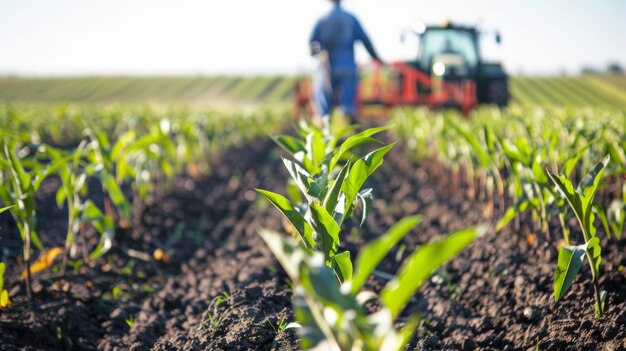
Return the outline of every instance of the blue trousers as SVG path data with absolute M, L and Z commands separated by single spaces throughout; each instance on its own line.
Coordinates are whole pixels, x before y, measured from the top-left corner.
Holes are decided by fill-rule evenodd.
M 358 78 L 356 69 L 349 69 L 339 69 L 331 70 L 330 77 L 320 69 L 314 80 L 314 103 L 316 111 L 320 116 L 329 116 L 333 109 L 338 106 L 342 107 L 343 112 L 349 115 L 355 116 L 356 112 L 356 99 Z

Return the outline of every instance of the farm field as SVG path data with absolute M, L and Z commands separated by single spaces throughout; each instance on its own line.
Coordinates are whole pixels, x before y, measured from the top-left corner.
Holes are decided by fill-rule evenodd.
M 20 78 L 0 77 L 0 102 L 23 103 L 95 103 L 104 104 L 111 103 L 172 105 L 177 104 L 198 108 L 217 107 L 228 108 L 282 103 L 290 101 L 297 76 L 209 76 L 205 77 L 89 77 L 67 78 Z M 513 103 L 525 106 L 539 105 L 544 106 L 579 107 L 603 107 L 626 108 L 626 75 L 586 75 L 573 77 L 512 77 L 510 87 Z
M 289 107 L 295 77 L 221 77 L 0 79 L 0 180 L 0 263 L 0 350 L 98 349 L 103 350 L 296 350 L 320 342 L 324 350 L 376 349 L 403 350 L 626 350 L 626 262 L 624 232 L 626 205 L 626 82 L 625 76 L 514 77 L 510 84 L 514 102 L 506 110 L 484 105 L 465 118 L 456 111 L 401 108 L 392 110 L 385 125 L 348 127 L 342 116 L 334 116 L 329 131 L 293 119 Z

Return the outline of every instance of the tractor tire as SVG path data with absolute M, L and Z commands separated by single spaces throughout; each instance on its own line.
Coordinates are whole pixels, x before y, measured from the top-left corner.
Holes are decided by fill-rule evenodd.
M 497 79 L 489 81 L 487 94 L 486 99 L 486 103 L 498 105 L 496 106 L 500 107 L 506 107 L 510 99 L 510 95 L 508 87 L 508 83 L 506 79 Z

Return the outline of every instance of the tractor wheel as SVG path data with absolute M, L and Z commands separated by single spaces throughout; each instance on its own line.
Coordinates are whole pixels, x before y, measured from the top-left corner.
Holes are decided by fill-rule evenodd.
M 506 79 L 489 80 L 489 84 L 486 98 L 486 102 L 489 103 L 494 104 L 500 107 L 506 107 L 510 99 L 510 95 Z

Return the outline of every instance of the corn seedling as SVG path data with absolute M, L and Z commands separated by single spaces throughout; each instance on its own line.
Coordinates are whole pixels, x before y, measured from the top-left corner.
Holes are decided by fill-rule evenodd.
M 420 319 L 414 314 L 400 331 L 394 329 L 394 322 L 414 294 L 435 269 L 472 242 L 476 236 L 476 230 L 467 230 L 455 233 L 439 241 L 423 245 L 404 261 L 397 275 L 392 277 L 379 296 L 383 307 L 377 312 L 369 314 L 363 305 L 378 298 L 375 294 L 363 291 L 363 286 L 385 256 L 404 236 L 408 231 L 420 222 L 421 217 L 415 216 L 402 220 L 387 233 L 364 247 L 353 265 L 348 250 L 339 254 L 341 224 L 352 211 L 359 195 L 363 203 L 362 224 L 370 206 L 364 198 L 371 197 L 371 189 L 360 190 L 365 181 L 382 163 L 385 155 L 393 145 L 383 146 L 354 161 L 349 157 L 341 167 L 339 163 L 355 146 L 380 142 L 371 136 L 388 128 L 387 127 L 369 129 L 348 138 L 340 145 L 336 147 L 337 139 L 311 128 L 303 136 L 306 141 L 284 136 L 276 138 L 277 143 L 292 154 L 299 164 L 286 160 L 284 162 L 294 182 L 307 202 L 294 206 L 287 197 L 264 190 L 257 190 L 281 211 L 294 227 L 300 239 L 299 244 L 277 233 L 269 231 L 260 232 L 262 237 L 295 285 L 293 303 L 302 338 L 301 348 L 308 350 L 404 350 Z
M 404 326 L 398 330 L 394 328 L 394 323 L 413 295 L 428 278 L 433 271 L 472 242 L 477 235 L 477 230 L 466 230 L 451 234 L 443 239 L 423 245 L 411 254 L 403 263 L 397 274 L 383 289 L 379 298 L 373 293 L 363 289 L 365 282 L 385 256 L 411 228 L 418 224 L 421 218 L 416 216 L 403 219 L 384 235 L 363 247 L 356 260 L 354 275 L 342 283 L 336 278 L 336 274 L 326 263 L 322 254 L 318 252 L 312 254 L 290 239 L 271 231 L 260 232 L 262 237 L 295 285 L 293 303 L 302 339 L 301 345 L 304 350 L 403 350 L 416 329 L 419 319 L 417 315 L 410 316 Z M 369 313 L 364 304 L 378 299 L 382 306 L 377 312 Z
M 6 158 L 0 162 L 0 166 L 9 173 L 9 185 L 0 187 L 0 199 L 6 203 L 14 203 L 17 205 L 9 209 L 16 222 L 23 242 L 23 254 L 25 265 L 27 292 L 29 299 L 32 298 L 31 279 L 31 243 L 35 245 L 39 250 L 43 248 L 36 231 L 35 200 L 35 193 L 45 178 L 52 172 L 63 165 L 63 162 L 57 162 L 44 166 L 32 160 L 26 160 L 25 164 L 19 155 L 30 153 L 29 147 L 20 147 L 18 140 L 6 138 L 4 144 L 4 154 Z
M 326 264 L 334 270 L 338 278 L 342 281 L 350 279 L 352 275 L 352 264 L 349 251 L 338 252 L 340 244 L 340 232 L 343 221 L 352 214 L 361 203 L 362 213 L 361 225 L 364 221 L 371 207 L 372 195 L 371 189 L 360 190 L 368 177 L 382 164 L 384 156 L 394 144 L 381 147 L 354 161 L 350 158 L 340 167 L 339 163 L 355 146 L 381 142 L 371 137 L 389 127 L 372 128 L 347 138 L 341 145 L 336 146 L 338 137 L 324 136 L 320 130 L 311 127 L 305 136 L 306 142 L 292 137 L 283 136 L 275 138 L 278 144 L 290 152 L 299 163 L 284 159 L 283 162 L 296 186 L 304 196 L 305 202 L 294 205 L 287 197 L 265 190 L 256 189 L 264 196 L 289 220 L 297 232 L 304 247 L 308 252 L 318 251 L 323 253 Z M 332 172 L 337 167 L 339 172 Z
M 558 263 L 555 271 L 554 286 L 554 295 L 556 303 L 563 297 L 573 282 L 577 273 L 582 265 L 585 255 L 590 266 L 595 300 L 595 318 L 601 318 L 605 312 L 606 291 L 600 290 L 599 285 L 599 273 L 601 258 L 601 249 L 599 239 L 596 235 L 596 229 L 594 223 L 594 198 L 601 180 L 603 172 L 611 157 L 607 155 L 602 161 L 595 165 L 591 171 L 583 178 L 576 188 L 566 176 L 548 173 L 550 178 L 567 202 L 577 219 L 583 234 L 584 243 L 576 246 L 564 245 L 559 250 Z

